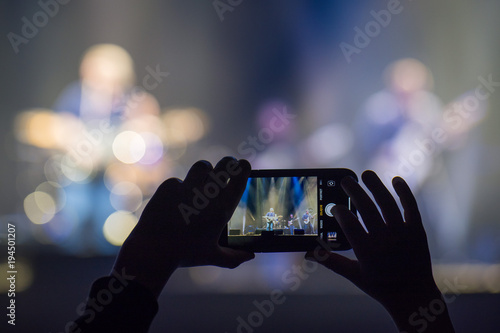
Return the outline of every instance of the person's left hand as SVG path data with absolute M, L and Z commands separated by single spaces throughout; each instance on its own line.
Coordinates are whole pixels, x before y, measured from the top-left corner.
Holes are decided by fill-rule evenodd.
M 121 272 L 124 268 L 126 273 L 136 277 L 136 281 L 142 283 L 158 296 L 170 276 L 177 267 L 184 267 L 210 265 L 233 268 L 253 258 L 255 254 L 219 246 L 219 239 L 223 229 L 231 217 L 244 191 L 251 167 L 247 160 L 238 160 L 225 156 L 214 168 L 208 161 L 199 161 L 192 166 L 184 181 L 173 178 L 166 180 L 158 189 L 146 207 L 137 225 L 123 244 L 114 267 L 114 271 Z

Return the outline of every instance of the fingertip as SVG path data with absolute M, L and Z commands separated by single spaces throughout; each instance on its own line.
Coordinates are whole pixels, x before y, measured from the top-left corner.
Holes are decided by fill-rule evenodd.
M 199 160 L 193 164 L 191 168 L 201 169 L 205 169 L 210 170 L 214 167 L 212 165 L 209 161 L 205 160 Z
M 365 170 L 362 174 L 361 176 L 363 180 L 364 182 L 365 180 L 366 179 L 374 177 L 377 177 L 377 175 L 373 170 L 367 169 L 369 170 Z
M 238 160 L 238 162 L 240 165 L 241 166 L 245 169 L 251 169 L 251 165 L 249 161 L 245 159 L 242 159 Z
M 242 170 L 241 175 L 246 178 L 250 175 L 251 169 L 251 165 L 248 161 L 244 159 L 241 159 L 237 161 L 239 167 Z
M 342 178 L 341 183 L 347 183 L 358 182 L 353 178 L 355 177 L 353 177 L 349 175 L 350 176 L 346 176 Z
M 251 169 L 251 165 L 248 161 L 243 159 L 239 160 L 234 157 L 230 156 L 226 156 L 218 162 L 214 168 L 214 172 L 222 170 L 227 171 L 231 177 L 243 177 L 247 178 L 250 173 Z
M 244 260 L 246 261 L 253 260 L 255 257 L 255 253 L 251 252 L 248 252 L 244 251 Z
M 224 156 L 222 159 L 221 158 L 217 164 L 222 163 L 224 164 L 232 162 L 238 163 L 239 165 L 247 167 L 247 166 L 250 167 L 250 163 L 245 159 L 237 159 L 236 157 L 232 156 Z
M 183 182 L 182 180 L 176 177 L 172 177 L 165 180 L 160 186 L 168 186 L 180 184 Z
M 194 186 L 194 185 L 198 185 L 198 183 L 202 181 L 206 176 L 208 172 L 210 172 L 213 168 L 212 164 L 209 162 L 205 160 L 199 160 L 193 164 L 190 168 L 184 180 L 184 182 Z
M 405 180 L 401 177 L 399 176 L 397 176 L 393 178 L 392 181 L 393 186 L 399 185 L 402 184 L 406 184 Z
M 342 177 L 341 184 L 342 188 L 347 192 L 350 187 L 358 183 L 356 179 L 355 179 L 351 176 L 347 176 L 343 178 Z
M 349 209 L 347 206 L 338 204 L 340 205 L 335 205 L 332 209 L 332 213 L 334 217 L 340 225 L 342 227 L 347 222 L 345 222 L 349 217 L 349 215 L 353 215 L 353 214 Z
M 372 186 L 376 186 L 382 182 L 377 174 L 372 170 L 367 170 L 363 172 L 361 177 L 363 181 L 363 183 L 367 185 L 368 187 Z
M 233 269 L 238 267 L 242 264 L 249 261 L 254 259 L 255 257 L 254 253 L 253 255 L 249 256 L 245 256 L 239 257 L 235 264 L 234 266 L 228 267 Z
M 221 248 L 222 253 L 225 258 L 222 263 L 217 266 L 231 268 L 235 268 L 243 263 L 251 260 L 255 258 L 255 253 L 241 250 L 237 250 L 229 248 Z
M 409 192 L 407 191 L 411 192 L 411 190 L 408 184 L 402 177 L 397 176 L 392 179 L 392 185 L 399 197 L 402 193 Z
M 338 218 L 342 216 L 348 212 L 352 213 L 347 206 L 340 204 L 336 205 L 332 208 L 333 217 Z
M 226 165 L 227 163 L 236 162 L 237 162 L 237 159 L 235 157 L 231 156 L 225 156 L 219 160 L 216 165 L 216 166 L 221 165 Z
M 177 186 L 183 183 L 183 182 L 181 179 L 177 178 L 168 178 L 170 179 L 166 179 L 157 189 L 155 193 L 161 193 L 170 191 Z

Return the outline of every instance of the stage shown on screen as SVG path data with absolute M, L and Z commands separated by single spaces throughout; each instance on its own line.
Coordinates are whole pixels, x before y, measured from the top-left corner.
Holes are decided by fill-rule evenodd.
M 317 217 L 318 193 L 317 176 L 303 176 L 301 177 L 281 177 L 249 178 L 247 186 L 242 198 L 229 223 L 228 232 L 230 236 L 258 236 L 267 233 L 271 233 L 275 235 L 318 235 L 318 228 Z

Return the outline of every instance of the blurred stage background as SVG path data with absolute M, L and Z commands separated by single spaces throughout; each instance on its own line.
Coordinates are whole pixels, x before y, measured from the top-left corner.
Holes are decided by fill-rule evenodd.
M 368 167 L 380 173 L 386 182 L 397 173 L 405 177 L 415 190 L 423 212 L 439 287 L 449 293 L 451 314 L 460 333 L 471 330 L 492 331 L 499 314 L 500 272 L 500 226 L 497 201 L 500 183 L 500 137 L 498 132 L 500 99 L 500 63 L 499 24 L 500 3 L 493 1 L 359 1 L 355 2 L 329 1 L 217 1 L 70 1 L 66 4 L 44 1 L 0 1 L 0 31 L 4 36 L 0 50 L 1 163 L 0 241 L 5 245 L 8 222 L 16 225 L 17 247 L 17 331 L 63 332 L 65 322 L 74 318 L 92 280 L 108 271 L 121 244 L 159 183 L 167 177 L 184 177 L 190 165 L 201 158 L 215 163 L 226 154 L 249 159 L 254 168 L 296 168 L 347 167 L 359 174 Z M 267 299 L 274 288 L 284 291 L 287 299 L 255 332 L 281 329 L 293 332 L 328 329 L 341 332 L 388 331 L 393 326 L 384 310 L 343 279 L 315 266 L 307 277 L 297 279 L 291 268 L 302 265 L 302 254 L 265 254 L 233 271 L 210 267 L 178 270 L 166 288 L 152 331 L 236 331 L 238 315 L 245 318 L 255 309 L 252 301 Z M 0 270 L 7 272 L 6 247 L 2 246 Z M 0 281 L 1 303 L 7 305 L 5 278 Z

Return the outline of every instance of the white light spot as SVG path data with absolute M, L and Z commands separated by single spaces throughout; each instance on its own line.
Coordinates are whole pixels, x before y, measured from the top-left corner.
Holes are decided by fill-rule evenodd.
M 105 222 L 103 229 L 103 233 L 107 241 L 111 244 L 117 246 L 121 246 L 130 233 L 136 225 L 138 221 L 137 217 L 131 213 L 126 211 L 117 211 L 109 216 Z
M 144 140 L 142 136 L 136 132 L 130 131 L 124 131 L 116 136 L 112 146 L 115 157 L 122 162 L 128 164 L 132 164 L 136 163 L 141 160 L 144 156 L 146 151 L 146 145 Z
M 25 198 L 24 203 L 24 208 L 26 215 L 30 221 L 36 224 L 43 224 L 49 222 L 54 216 L 56 212 L 56 204 L 53 198 L 49 194 L 39 191 L 37 191 L 30 194 Z

